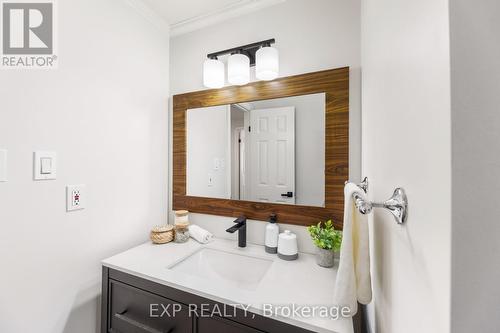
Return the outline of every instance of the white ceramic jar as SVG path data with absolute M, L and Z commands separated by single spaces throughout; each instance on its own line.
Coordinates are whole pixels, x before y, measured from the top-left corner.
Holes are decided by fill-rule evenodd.
M 298 257 L 298 253 L 297 236 L 289 230 L 285 230 L 283 233 L 279 234 L 278 245 L 278 258 L 285 260 L 296 260 Z

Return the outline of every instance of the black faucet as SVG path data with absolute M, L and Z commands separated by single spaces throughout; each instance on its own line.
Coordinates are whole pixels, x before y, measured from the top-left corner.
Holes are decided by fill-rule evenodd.
M 246 247 L 246 222 L 247 218 L 243 215 L 239 217 L 234 221 L 235 225 L 230 228 L 226 230 L 226 232 L 233 233 L 238 230 L 238 246 L 241 247 Z

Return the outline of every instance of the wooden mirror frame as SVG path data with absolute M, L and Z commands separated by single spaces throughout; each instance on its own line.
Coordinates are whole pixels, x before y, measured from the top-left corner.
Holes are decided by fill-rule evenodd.
M 305 226 L 332 219 L 336 228 L 342 228 L 344 204 L 344 182 L 348 179 L 349 159 L 349 67 L 340 68 L 281 78 L 273 81 L 260 81 L 241 86 L 233 86 L 217 89 L 198 91 L 173 96 L 173 210 L 187 209 L 191 212 L 234 217 L 244 215 L 250 219 L 266 221 L 271 213 L 278 214 L 278 222 Z M 190 196 L 186 195 L 186 150 L 187 146 L 186 113 L 188 109 L 215 106 L 312 94 L 326 93 L 325 117 L 325 207 L 321 207 L 267 203 L 238 200 Z

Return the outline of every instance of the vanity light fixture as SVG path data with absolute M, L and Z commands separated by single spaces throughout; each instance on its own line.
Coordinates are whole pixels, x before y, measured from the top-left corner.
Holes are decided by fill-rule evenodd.
M 237 51 L 229 56 L 227 63 L 228 69 L 228 82 L 235 85 L 244 85 L 250 82 L 250 59 L 247 55 L 240 53 L 243 51 Z
M 273 80 L 277 78 L 279 74 L 279 53 L 276 48 L 272 47 L 268 44 L 260 48 L 256 53 L 256 75 L 257 79 L 266 81 Z
M 203 82 L 205 87 L 212 88 L 221 88 L 224 86 L 225 78 L 225 72 L 224 63 L 216 58 L 218 57 L 213 57 L 205 60 L 203 67 Z
M 250 67 L 256 66 L 256 78 L 260 80 L 272 80 L 278 77 L 279 71 L 279 54 L 277 49 L 270 45 L 275 44 L 275 38 L 233 48 L 208 54 L 203 67 L 203 81 L 205 86 L 209 88 L 221 88 L 224 84 L 224 64 L 217 58 L 220 56 L 229 55 L 227 62 L 228 82 L 235 85 L 244 85 L 250 82 Z

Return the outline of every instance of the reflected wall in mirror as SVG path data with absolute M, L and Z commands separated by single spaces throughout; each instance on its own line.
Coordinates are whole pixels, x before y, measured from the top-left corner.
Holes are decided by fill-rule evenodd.
M 250 201 L 324 207 L 325 203 L 325 93 L 305 95 L 200 108 L 188 109 L 186 117 L 187 139 L 187 195 L 191 196 Z

